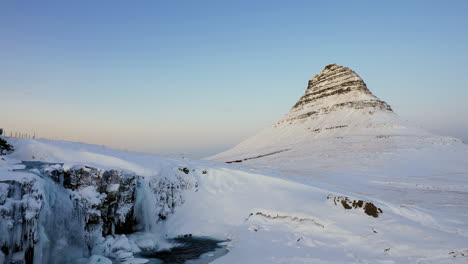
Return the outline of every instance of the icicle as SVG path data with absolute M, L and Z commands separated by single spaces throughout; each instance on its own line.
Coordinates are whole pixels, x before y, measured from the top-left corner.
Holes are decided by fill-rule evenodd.
M 136 235 L 134 239 L 137 246 L 144 250 L 153 250 L 165 248 L 169 248 L 171 245 L 165 238 L 164 227 L 162 222 L 158 223 L 160 206 L 160 202 L 156 197 L 150 186 L 149 179 L 140 177 L 137 182 L 137 186 L 135 196 L 134 216 L 139 224 L 139 227 L 142 232 Z
M 155 206 L 157 203 L 153 193 L 150 189 L 148 179 L 140 177 L 137 182 L 137 185 L 135 197 L 134 216 L 139 223 L 139 227 L 143 232 L 152 233 L 155 231 L 155 227 L 158 216 L 155 209 Z

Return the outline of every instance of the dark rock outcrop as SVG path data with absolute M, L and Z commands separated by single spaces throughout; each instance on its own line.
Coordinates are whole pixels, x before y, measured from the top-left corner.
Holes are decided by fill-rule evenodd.
M 0 156 L 3 155 L 8 154 L 10 152 L 14 151 L 14 149 L 12 145 L 8 144 L 8 142 L 4 139 L 0 137 Z
M 361 200 L 352 200 L 349 198 L 345 196 L 340 196 L 328 195 L 327 200 L 334 201 L 332 202 L 336 205 L 340 205 L 345 209 L 349 210 L 350 209 L 363 209 L 364 213 L 375 218 L 377 218 L 383 211 L 372 203 L 373 202 Z

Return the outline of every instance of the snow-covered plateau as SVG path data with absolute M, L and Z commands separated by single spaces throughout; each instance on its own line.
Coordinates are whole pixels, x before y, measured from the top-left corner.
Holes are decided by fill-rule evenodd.
M 437 136 L 403 122 L 386 103 L 373 96 L 358 75 L 347 68 L 332 64 L 310 81 L 306 93 L 283 119 L 229 150 L 204 160 L 177 159 L 126 152 L 89 144 L 38 139 L 5 139 L 14 147 L 0 157 L 0 263 L 149 263 L 142 253 L 171 249 L 177 244 L 170 238 L 191 237 L 207 237 L 222 241 L 221 246 L 228 251 L 221 254 L 207 252 L 200 258 L 218 263 L 468 263 L 468 146 L 458 139 Z M 185 263 L 198 263 L 192 259 Z

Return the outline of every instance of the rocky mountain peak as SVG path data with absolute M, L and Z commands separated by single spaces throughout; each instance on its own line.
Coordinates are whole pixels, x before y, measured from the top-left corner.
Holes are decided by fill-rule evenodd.
M 324 70 L 310 79 L 305 93 L 292 108 L 286 118 L 288 121 L 307 118 L 329 113 L 335 110 L 347 108 L 352 109 L 364 109 L 371 113 L 379 110 L 392 112 L 392 109 L 388 104 L 382 101 L 371 93 L 364 82 L 359 75 L 349 68 L 335 64 L 328 64 Z

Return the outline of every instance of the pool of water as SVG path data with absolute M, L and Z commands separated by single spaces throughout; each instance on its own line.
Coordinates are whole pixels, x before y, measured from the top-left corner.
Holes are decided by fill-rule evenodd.
M 158 251 L 148 251 L 137 254 L 134 256 L 150 260 L 149 264 L 206 264 L 228 253 L 228 251 L 222 243 L 227 241 L 216 240 L 208 237 L 180 237 L 169 240 L 178 245 L 168 250 Z

